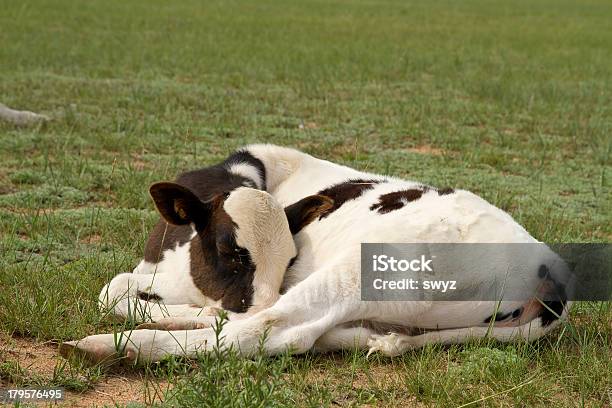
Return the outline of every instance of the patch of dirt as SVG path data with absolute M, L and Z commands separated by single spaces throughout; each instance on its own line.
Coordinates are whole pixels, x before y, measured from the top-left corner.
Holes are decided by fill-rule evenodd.
M 17 238 L 18 238 L 23 241 L 29 241 L 30 239 L 30 237 L 26 234 L 22 232 L 17 232 L 16 234 Z
M 427 145 L 422 145 L 406 149 L 406 151 L 413 153 L 422 154 L 427 155 L 440 156 L 446 153 L 445 150 L 431 146 L 432 145 L 425 144 Z
M 83 407 L 124 405 L 131 402 L 148 403 L 155 401 L 159 402 L 163 393 L 170 386 L 167 382 L 145 377 L 144 372 L 134 372 L 134 370 L 127 370 L 123 372 L 111 372 L 107 374 L 94 384 L 93 388 L 82 393 L 66 390 L 65 399 L 56 406 L 65 407 Z M 40 343 L 28 338 L 13 338 L 3 335 L 0 339 L 0 362 L 17 362 L 22 369 L 26 370 L 28 375 L 51 381 L 57 365 L 63 363 L 63 359 L 59 356 L 57 343 L 49 342 Z M 7 387 L 12 385 L 4 378 L 0 378 L 0 386 Z
M 313 122 L 308 122 L 304 123 L 300 123 L 298 127 L 298 128 L 302 130 L 305 129 L 318 129 L 319 127 L 317 123 Z
M 33 340 L 20 338 L 16 339 L 3 336 L 0 340 L 0 358 L 4 361 L 17 361 L 21 367 L 27 370 L 43 376 L 52 376 L 56 362 L 57 351 L 55 345 L 50 343 L 37 343 Z
M 612 233 L 609 233 L 601 231 L 598 231 L 594 233 L 595 237 L 600 238 L 604 241 L 608 242 L 612 242 Z
M 13 186 L 4 182 L 0 182 L 0 195 L 10 194 L 15 192 L 16 190 Z
M 110 375 L 95 384 L 95 388 L 81 394 L 73 393 L 69 392 L 67 397 L 60 406 L 69 407 L 81 407 L 104 406 L 125 405 L 131 402 L 136 402 L 148 404 L 153 400 L 159 402 L 163 393 L 169 385 L 164 383 L 147 386 L 143 375 L 132 374 L 128 376 Z
M 16 191 L 15 187 L 9 179 L 8 174 L 6 169 L 0 169 L 0 195 L 9 194 L 10 194 Z
M 131 154 L 130 156 L 130 160 L 129 164 L 134 170 L 141 171 L 145 169 L 152 168 L 151 164 L 143 160 L 143 156 L 138 154 Z
M 101 236 L 98 234 L 93 234 L 84 237 L 80 239 L 80 242 L 86 244 L 93 244 L 101 242 Z

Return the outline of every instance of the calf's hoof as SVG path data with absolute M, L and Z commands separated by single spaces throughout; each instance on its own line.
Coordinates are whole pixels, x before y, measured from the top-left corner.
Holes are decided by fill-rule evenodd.
M 137 352 L 129 348 L 124 349 L 124 354 L 118 352 L 114 345 L 86 338 L 81 340 L 64 342 L 60 346 L 59 351 L 61 356 L 69 360 L 75 360 L 80 361 L 89 366 L 101 365 L 104 366 L 109 366 L 117 364 L 122 361 L 134 364 L 137 360 Z

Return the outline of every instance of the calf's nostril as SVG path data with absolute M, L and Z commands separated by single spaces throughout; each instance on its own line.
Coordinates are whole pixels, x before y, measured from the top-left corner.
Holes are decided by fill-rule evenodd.
M 542 279 L 546 277 L 547 276 L 549 271 L 547 266 L 543 264 L 541 265 L 540 266 L 538 272 L 538 277 Z
M 545 327 L 549 325 L 554 321 L 558 319 L 562 315 L 564 308 L 564 302 L 556 301 L 545 301 L 543 309 L 540 315 L 542 322 L 542 326 Z

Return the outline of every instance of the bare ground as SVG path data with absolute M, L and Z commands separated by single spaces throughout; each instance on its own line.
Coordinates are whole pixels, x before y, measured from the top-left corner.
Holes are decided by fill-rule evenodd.
M 88 390 L 82 393 L 66 390 L 66 396 L 63 402 L 57 406 L 68 407 L 83 407 L 124 405 L 131 402 L 150 403 L 155 400 L 159 401 L 161 392 L 169 384 L 162 382 L 151 383 L 151 378 L 146 379 L 144 373 L 139 373 L 132 370 L 108 373 L 98 381 Z M 57 366 L 62 364 L 63 360 L 59 355 L 56 342 L 49 342 L 39 343 L 31 339 L 23 338 L 14 338 L 3 336 L 0 340 L 0 363 L 15 362 L 29 374 L 50 382 Z M 15 386 L 3 375 L 0 379 L 0 386 L 5 387 Z

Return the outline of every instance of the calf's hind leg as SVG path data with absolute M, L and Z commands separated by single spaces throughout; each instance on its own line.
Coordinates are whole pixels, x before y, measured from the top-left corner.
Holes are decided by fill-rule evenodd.
M 420 348 L 428 344 L 440 344 L 444 345 L 465 343 L 471 340 L 482 338 L 490 338 L 504 342 L 515 340 L 523 339 L 527 341 L 535 340 L 545 334 L 551 326 L 543 327 L 541 319 L 537 318 L 523 325 L 514 327 L 476 327 L 453 329 L 428 332 L 420 335 L 411 336 L 402 334 L 392 333 L 385 335 L 374 335 L 367 343 L 369 347 L 368 355 L 372 353 L 377 352 L 390 357 L 399 355 L 409 350 Z

